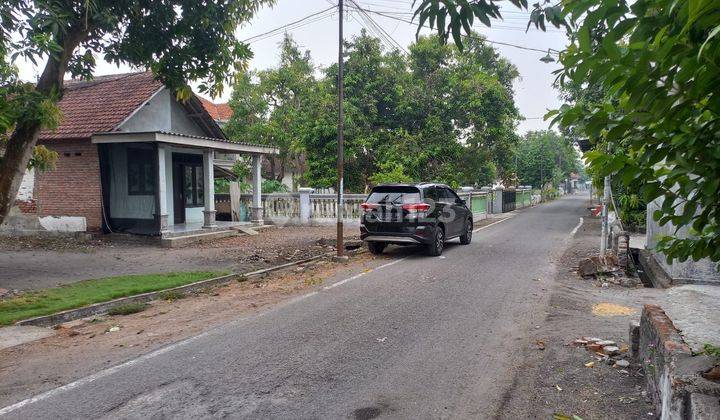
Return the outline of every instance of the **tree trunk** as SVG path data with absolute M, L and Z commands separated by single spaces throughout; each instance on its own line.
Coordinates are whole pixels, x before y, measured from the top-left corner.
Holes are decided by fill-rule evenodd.
M 35 116 L 24 116 L 23 123 L 16 126 L 7 143 L 4 157 L 0 162 L 0 224 L 4 221 L 15 201 L 23 176 L 31 158 L 40 132 L 42 128 L 40 120 Z M 49 57 L 43 72 L 34 90 L 49 98 L 54 93 L 62 94 L 64 75 L 73 52 L 86 36 L 89 28 L 73 27 L 57 41 L 63 48 L 62 52 L 55 57 Z

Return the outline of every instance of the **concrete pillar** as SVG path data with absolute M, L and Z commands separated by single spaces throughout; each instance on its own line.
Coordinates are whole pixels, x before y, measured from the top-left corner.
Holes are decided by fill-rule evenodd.
M 496 187 L 493 191 L 493 211 L 491 211 L 495 214 L 499 214 L 503 212 L 503 188 L 501 187 Z
M 157 191 L 156 203 L 157 203 L 156 216 L 158 219 L 160 233 L 167 232 L 169 223 L 168 218 L 168 211 L 167 182 L 166 156 L 167 154 L 166 145 L 162 144 L 158 144 L 157 151 L 158 164 Z
M 310 194 L 316 191 L 312 188 L 299 188 L 300 214 L 300 225 L 309 225 L 312 223 L 310 221 L 312 217 L 312 210 L 310 198 Z
M 205 149 L 203 152 L 203 170 L 204 192 L 204 223 L 203 228 L 212 228 L 217 226 L 216 221 L 216 216 L 214 190 L 214 151 L 211 149 Z
M 253 223 L 262 225 L 264 223 L 263 216 L 264 218 L 262 203 L 262 189 L 261 185 L 262 181 L 261 174 L 261 167 L 262 155 L 252 155 L 252 184 L 253 188 L 252 193 L 251 222 Z

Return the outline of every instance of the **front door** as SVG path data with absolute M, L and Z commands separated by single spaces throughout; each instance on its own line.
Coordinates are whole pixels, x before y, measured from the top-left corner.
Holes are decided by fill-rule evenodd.
M 173 202 L 174 224 L 181 224 L 185 223 L 185 196 L 184 198 L 185 191 L 183 179 L 184 169 L 183 163 L 177 162 L 174 157 L 173 162 Z

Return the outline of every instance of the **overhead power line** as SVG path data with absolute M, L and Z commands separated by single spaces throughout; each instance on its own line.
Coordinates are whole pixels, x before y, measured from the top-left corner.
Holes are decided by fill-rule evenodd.
M 333 14 L 328 14 L 325 16 L 320 17 L 318 16 L 331 10 L 335 11 L 334 10 L 338 7 L 334 5 L 327 8 L 316 12 L 297 20 L 283 25 L 266 32 L 253 36 L 242 41 L 246 43 L 250 43 L 258 41 L 261 39 L 265 39 L 264 37 L 272 36 L 282 32 L 287 29 L 291 27 L 295 28 L 305 25 L 298 25 L 302 23 L 307 24 L 329 17 Z M 319 19 L 312 20 L 311 22 L 306 22 L 310 19 L 315 17 L 319 17 Z
M 407 50 L 398 42 L 380 25 L 361 7 L 357 3 L 355 0 L 350 0 L 357 10 L 359 10 L 362 16 L 369 21 L 370 25 L 375 27 L 378 31 L 382 37 L 389 41 L 394 47 L 402 51 L 406 54 L 409 54 Z
M 479 38 L 486 42 L 493 44 L 507 46 L 516 48 L 524 50 L 533 51 L 544 53 L 559 54 L 559 51 L 552 49 L 543 49 L 528 47 L 510 43 L 498 41 L 494 41 L 483 37 L 478 37 L 471 35 L 464 35 L 467 37 L 475 38 Z M 379 12 L 365 9 L 368 13 L 372 13 L 386 18 L 391 19 L 402 22 L 412 25 L 417 25 L 417 23 L 410 20 L 405 19 Z M 434 29 L 426 25 L 422 27 L 433 30 Z

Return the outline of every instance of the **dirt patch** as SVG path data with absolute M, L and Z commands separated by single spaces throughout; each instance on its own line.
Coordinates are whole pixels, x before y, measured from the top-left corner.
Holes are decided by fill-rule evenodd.
M 592 310 L 592 314 L 596 316 L 607 317 L 632 315 L 638 313 L 638 310 L 628 307 L 611 303 L 606 303 L 604 302 L 593 305 Z
M 252 281 L 235 282 L 187 297 L 153 302 L 144 311 L 124 316 L 106 316 L 69 322 L 58 328 L 55 336 L 0 351 L 0 406 L 5 406 L 138 356 L 163 346 L 197 334 L 232 320 L 257 313 L 283 301 L 319 288 L 330 279 L 362 272 L 387 261 L 387 257 L 373 257 L 367 253 L 353 257 L 351 264 L 337 264 L 324 259 L 318 260 Z
M 320 226 L 316 227 L 275 227 L 263 230 L 256 236 L 245 235 L 220 239 L 179 248 L 168 249 L 142 243 L 104 239 L 85 241 L 70 239 L 52 239 L 48 241 L 32 238 L 18 238 L 16 244 L 6 238 L 0 241 L 0 288 L 26 290 L 53 287 L 82 280 L 132 274 L 148 274 L 169 272 L 202 271 L 247 272 L 287 262 L 308 258 L 333 250 L 331 246 L 317 245 L 318 239 L 336 237 L 336 226 Z M 347 239 L 357 238 L 360 230 L 356 227 L 349 227 L 344 231 Z

